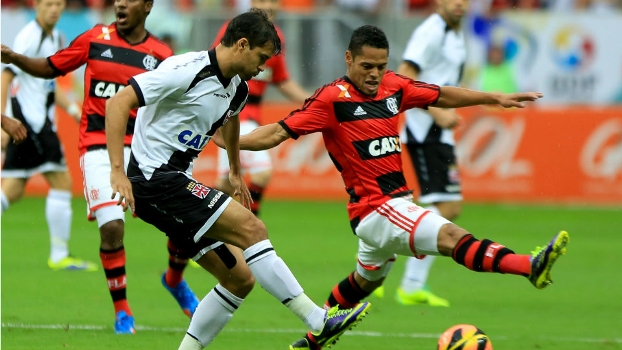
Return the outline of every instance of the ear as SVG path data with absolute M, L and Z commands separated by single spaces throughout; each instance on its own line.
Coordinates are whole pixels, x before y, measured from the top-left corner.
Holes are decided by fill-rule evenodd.
M 250 45 L 248 39 L 246 38 L 242 38 L 237 41 L 237 46 L 240 51 L 243 51 L 247 49 L 250 49 Z
M 352 54 L 350 50 L 347 50 L 345 54 L 345 60 L 348 67 L 351 66 L 352 62 L 353 62 L 353 58 Z
M 145 4 L 145 9 L 147 13 L 148 15 L 152 9 L 153 5 L 153 1 L 146 1 Z

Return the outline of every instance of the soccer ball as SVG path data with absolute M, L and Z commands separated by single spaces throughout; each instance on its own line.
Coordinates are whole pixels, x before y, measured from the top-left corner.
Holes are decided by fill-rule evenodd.
M 487 335 L 480 329 L 473 325 L 463 324 L 459 324 L 447 329 L 440 337 L 438 341 L 438 350 L 493 350 L 491 342 Z

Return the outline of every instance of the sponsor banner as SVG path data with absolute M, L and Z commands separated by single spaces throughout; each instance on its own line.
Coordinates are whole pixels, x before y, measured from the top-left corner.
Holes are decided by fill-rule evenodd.
M 494 45 L 502 48 L 507 62 L 512 66 L 516 83 L 521 91 L 542 91 L 546 97 L 539 104 L 557 105 L 574 104 L 602 105 L 622 102 L 622 45 L 614 45 L 617 33 L 622 33 L 622 14 L 613 12 L 607 15 L 600 16 L 584 13 L 563 14 L 547 12 L 517 12 L 509 11 L 494 19 L 472 16 L 466 22 L 469 54 L 467 60 L 464 83 L 478 89 L 484 85 L 481 73 L 487 61 L 488 46 Z
M 622 108 L 558 108 L 534 108 L 503 110 L 496 108 L 473 108 L 461 109 L 462 122 L 456 131 L 459 168 L 465 201 L 609 204 L 622 204 Z M 312 134 L 296 140 L 288 140 L 271 151 L 275 172 L 265 195 L 270 198 L 305 199 L 348 199 L 343 183 L 326 152 L 320 134 Z M 59 118 L 59 130 L 73 178 L 74 192 L 81 196 L 82 182 L 77 150 L 78 125 L 66 115 Z M 208 187 L 216 180 L 217 156 L 216 147 L 210 142 L 195 163 L 194 177 Z M 298 105 L 272 104 L 263 109 L 264 123 L 279 121 Z M 27 188 L 28 194 L 45 194 L 47 187 L 42 177 L 38 176 L 30 181 Z M 416 189 L 416 180 L 406 150 L 402 148 L 405 173 L 410 186 Z

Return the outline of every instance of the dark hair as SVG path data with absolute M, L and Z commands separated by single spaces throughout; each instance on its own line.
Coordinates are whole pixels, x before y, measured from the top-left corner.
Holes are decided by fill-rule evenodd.
M 272 22 L 268 18 L 266 11 L 256 8 L 251 8 L 249 11 L 237 16 L 230 21 L 222 38 L 220 43 L 227 47 L 231 47 L 242 38 L 246 38 L 249 42 L 250 50 L 257 46 L 263 46 L 269 43 L 273 43 L 275 55 L 281 52 L 281 41 Z
M 378 27 L 371 25 L 364 25 L 354 30 L 352 34 L 348 49 L 354 57 L 361 54 L 363 46 L 367 46 L 380 49 L 385 49 L 389 50 L 389 45 L 388 40 L 384 32 Z

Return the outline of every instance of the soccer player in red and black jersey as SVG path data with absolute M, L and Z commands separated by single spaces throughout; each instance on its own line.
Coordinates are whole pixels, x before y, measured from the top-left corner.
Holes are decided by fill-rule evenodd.
M 66 48 L 46 58 L 32 58 L 17 54 L 2 44 L 2 62 L 14 64 L 29 74 L 44 78 L 52 78 L 69 73 L 86 64 L 84 83 L 84 100 L 80 124 L 79 144 L 80 162 L 84 180 L 84 192 L 88 207 L 89 220 L 97 220 L 100 233 L 100 256 L 115 309 L 115 332 L 121 334 L 135 334 L 134 319 L 126 297 L 126 275 L 125 268 L 126 256 L 123 243 L 124 233 L 124 212 L 112 195 L 110 183 L 110 162 L 106 147 L 105 120 L 106 101 L 127 85 L 131 77 L 143 72 L 153 70 L 165 59 L 173 54 L 169 46 L 145 30 L 145 21 L 153 5 L 153 0 L 119 0 L 114 3 L 117 21 L 109 25 L 99 24 L 79 36 Z M 183 279 L 182 275 L 189 259 L 169 242 L 168 247 L 169 252 L 168 269 L 162 276 L 162 284 L 175 298 L 186 315 L 191 316 L 200 302 Z M 136 110 L 132 110 L 124 139 L 126 159 L 129 159 Z
M 247 81 L 249 88 L 249 94 L 246 105 L 239 115 L 240 121 L 240 133 L 245 135 L 261 125 L 260 114 L 260 108 L 263 96 L 269 83 L 273 85 L 280 93 L 291 101 L 302 103 L 310 94 L 301 87 L 295 80 L 291 79 L 287 66 L 283 48 L 281 54 L 272 56 L 267 62 L 265 70 L 251 80 Z M 251 205 L 251 210 L 255 215 L 259 214 L 262 195 L 272 176 L 272 162 L 268 151 L 252 152 L 244 151 L 240 153 L 242 171 L 250 176 L 249 188 L 253 201 Z M 226 150 L 219 149 L 218 158 L 218 177 L 215 187 L 226 193 L 234 193 L 229 181 L 229 164 Z M 251 0 L 251 6 L 266 11 L 271 22 L 273 22 L 280 8 L 280 0 Z M 220 29 L 212 46 L 215 47 L 220 43 L 228 24 L 228 21 Z M 275 24 L 275 28 L 284 48 L 284 37 L 282 32 Z
M 381 285 L 393 265 L 397 254 L 407 256 L 439 255 L 452 257 L 456 262 L 474 271 L 505 273 L 526 276 L 539 290 L 551 283 L 550 271 L 555 260 L 564 252 L 569 235 L 562 230 L 543 248 L 538 249 L 530 255 L 518 254 L 498 243 L 486 239 L 478 240 L 467 231 L 444 218 L 414 204 L 403 173 L 400 142 L 398 134 L 398 114 L 404 110 L 431 106 L 454 108 L 483 104 L 499 105 L 503 107 L 524 107 L 524 101 L 533 101 L 541 97 L 540 93 L 493 94 L 454 87 L 432 85 L 416 81 L 387 70 L 389 45 L 385 35 L 378 27 L 367 25 L 354 30 L 346 55 L 347 75 L 322 87 L 298 109 L 279 122 L 263 126 L 248 134 L 240 137 L 240 149 L 263 150 L 274 147 L 286 140 L 315 132 L 321 132 L 330 157 L 341 174 L 350 198 L 347 208 L 352 229 L 359 239 L 358 262 L 355 271 L 333 288 L 325 305 L 349 308 L 358 303 Z M 318 349 L 312 335 L 308 333 L 305 337 L 290 345 L 290 349 Z

